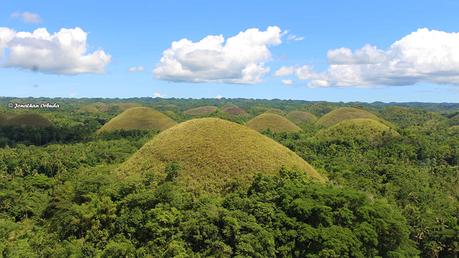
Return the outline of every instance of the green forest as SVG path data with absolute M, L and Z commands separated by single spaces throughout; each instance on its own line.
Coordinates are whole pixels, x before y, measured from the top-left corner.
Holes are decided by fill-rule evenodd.
M 176 99 L 146 98 L 118 99 L 76 99 L 0 98 L 0 257 L 395 257 L 457 257 L 459 252 L 459 104 L 401 103 L 345 103 L 242 99 Z M 59 103 L 60 109 L 10 109 L 8 103 L 44 103 Z

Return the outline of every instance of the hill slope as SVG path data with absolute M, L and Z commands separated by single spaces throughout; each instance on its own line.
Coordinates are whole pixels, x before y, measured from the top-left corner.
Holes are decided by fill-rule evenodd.
M 25 114 L 20 114 L 10 117 L 5 121 L 4 120 L 4 124 L 12 126 L 36 127 L 47 127 L 52 125 L 51 121 L 45 117 L 39 114 L 29 113 L 23 113 Z
M 175 125 L 177 123 L 167 116 L 157 111 L 150 108 L 144 107 L 134 107 L 126 110 L 106 123 L 103 127 L 99 129 L 99 132 L 106 132 L 120 130 L 134 130 L 151 129 L 164 130 Z
M 201 106 L 203 107 L 198 107 L 189 109 L 183 112 L 185 113 L 185 114 L 193 116 L 206 116 L 217 111 L 219 109 L 215 106 Z
M 388 122 L 384 121 L 374 114 L 364 110 L 356 108 L 348 107 L 342 107 L 344 108 L 339 108 L 332 111 L 326 114 L 319 119 L 316 123 L 321 126 L 328 127 L 332 126 L 342 121 L 346 120 L 362 118 L 368 119 L 372 119 L 383 123 L 388 125 Z
M 269 129 L 274 132 L 278 133 L 283 132 L 297 132 L 302 130 L 296 125 L 284 117 L 273 113 L 264 113 L 247 122 L 247 126 L 255 130 L 260 132 Z
M 181 169 L 177 178 L 178 182 L 185 184 L 189 189 L 198 191 L 217 192 L 224 190 L 226 184 L 233 182 L 248 184 L 257 173 L 277 174 L 282 167 L 298 169 L 305 172 L 313 178 L 322 181 L 326 180 L 306 162 L 293 152 L 269 138 L 239 124 L 216 118 L 205 118 L 186 121 L 159 134 L 146 144 L 120 167 L 120 173 L 126 175 L 150 171 L 161 177 L 165 176 L 164 169 L 169 162 L 178 162 Z
M 243 109 L 237 106 L 238 105 L 230 104 L 226 104 L 221 108 L 222 112 L 235 116 L 243 116 L 247 115 L 247 112 Z
M 373 119 L 363 118 L 355 119 L 345 120 L 339 123 L 327 128 L 322 129 L 315 135 L 319 140 L 326 141 L 337 141 L 335 140 L 346 141 L 350 140 L 357 141 L 367 141 L 371 143 L 378 144 L 382 142 L 385 137 L 391 138 L 399 136 L 397 132 L 386 125 Z
M 308 112 L 302 111 L 291 111 L 286 116 L 289 120 L 298 125 L 303 124 L 307 124 L 314 123 L 317 121 L 317 117 L 314 115 Z

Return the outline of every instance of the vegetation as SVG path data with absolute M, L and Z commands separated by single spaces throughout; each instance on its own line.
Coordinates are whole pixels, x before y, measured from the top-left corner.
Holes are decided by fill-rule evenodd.
M 162 178 L 167 177 L 166 168 L 175 161 L 180 169 L 177 180 L 189 189 L 194 191 L 221 192 L 236 182 L 241 183 L 247 183 L 258 173 L 275 174 L 283 167 L 295 169 L 305 172 L 312 177 L 322 182 L 325 178 L 312 168 L 309 164 L 285 147 L 266 137 L 241 125 L 215 118 L 204 118 L 191 120 L 180 124 L 161 133 L 146 144 L 122 166 L 120 173 L 124 175 L 135 175 L 141 173 L 152 173 L 155 177 Z
M 215 106 L 202 106 L 200 107 L 192 108 L 185 111 L 183 112 L 187 115 L 194 116 L 206 116 L 217 111 L 219 109 Z
M 111 132 L 119 130 L 158 130 L 162 131 L 175 125 L 177 123 L 167 116 L 159 112 L 149 108 L 145 107 L 136 107 L 128 109 L 112 119 L 101 128 L 100 127 L 99 132 Z
M 257 131 L 261 132 L 267 130 L 278 133 L 283 132 L 296 132 L 301 131 L 301 128 L 296 125 L 284 117 L 273 113 L 264 113 L 247 122 L 247 126 Z
M 47 118 L 52 124 L 47 127 L 0 125 L 0 257 L 288 257 L 456 257 L 459 252 L 459 134 L 453 118 L 459 113 L 459 104 L 407 103 L 400 104 L 372 103 L 336 103 L 281 100 L 231 99 L 231 103 L 247 111 L 247 116 L 234 116 L 218 110 L 208 116 L 224 118 L 238 123 L 212 118 L 191 120 L 183 111 L 194 107 L 205 106 L 225 107 L 228 99 L 177 99 L 143 98 L 117 100 L 101 99 L 17 99 L 0 97 L 0 113 L 5 117 L 34 113 Z M 315 124 L 301 124 L 302 131 L 288 133 L 265 130 L 262 135 L 240 124 L 271 108 L 284 111 L 301 110 L 319 116 L 346 106 L 358 107 L 382 118 L 386 123 L 370 118 L 346 119 L 328 128 Z M 159 130 L 119 130 L 97 134 L 97 130 L 119 112 L 121 103 L 133 103 L 167 113 L 177 121 L 185 122 L 157 134 Z M 7 103 L 25 103 L 58 102 L 62 108 L 34 111 L 7 109 Z M 103 102 L 109 107 L 106 112 L 78 112 L 80 107 Z M 318 177 L 327 180 L 314 180 L 314 171 L 319 171 Z
M 317 124 L 321 126 L 328 127 L 332 126 L 342 121 L 352 119 L 363 118 L 372 119 L 387 124 L 387 122 L 381 119 L 374 114 L 364 110 L 356 108 L 348 107 L 342 107 L 344 108 L 339 108 L 332 111 L 319 118 Z
M 307 124 L 312 124 L 316 122 L 317 121 L 317 117 L 314 115 L 308 112 L 295 110 L 288 113 L 286 117 L 288 119 L 294 123 L 298 125 Z
M 318 140 L 329 142 L 366 142 L 378 145 L 386 142 L 394 137 L 398 137 L 399 135 L 396 131 L 384 124 L 375 120 L 371 119 L 352 119 L 348 120 L 345 120 L 328 128 L 324 128 L 319 131 L 316 136 Z

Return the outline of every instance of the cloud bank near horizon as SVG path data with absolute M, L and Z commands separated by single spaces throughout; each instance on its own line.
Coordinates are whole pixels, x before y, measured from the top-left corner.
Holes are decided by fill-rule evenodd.
M 459 33 L 425 29 L 421 28 L 396 41 L 386 50 L 380 49 L 375 46 L 368 44 L 354 51 L 348 48 L 341 48 L 329 50 L 327 56 L 329 66 L 325 71 L 316 72 L 311 65 L 289 66 L 282 66 L 273 75 L 278 77 L 293 76 L 300 80 L 306 80 L 309 87 L 360 87 L 413 85 L 419 83 L 426 83 L 459 85 Z

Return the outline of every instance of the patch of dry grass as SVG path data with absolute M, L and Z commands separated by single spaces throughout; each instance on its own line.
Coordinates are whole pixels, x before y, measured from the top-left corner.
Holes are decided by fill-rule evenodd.
M 305 124 L 311 124 L 316 122 L 317 121 L 317 117 L 311 113 L 304 111 L 291 111 L 286 116 L 289 120 L 298 125 Z
M 198 107 L 189 109 L 185 111 L 184 110 L 184 114 L 194 116 L 206 116 L 211 114 L 217 111 L 219 109 L 215 106 L 201 106 L 203 107 Z

